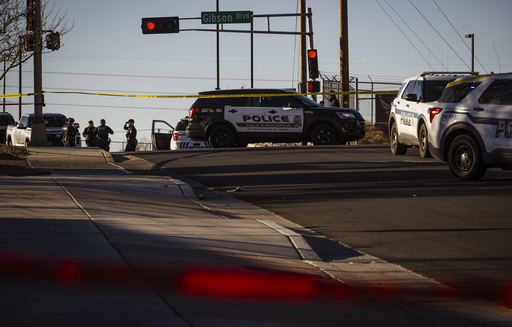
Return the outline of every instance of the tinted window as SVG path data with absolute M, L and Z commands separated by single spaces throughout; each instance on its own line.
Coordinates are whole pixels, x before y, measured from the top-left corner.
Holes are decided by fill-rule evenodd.
M 6 126 L 11 124 L 15 124 L 15 122 L 13 118 L 11 116 L 7 115 L 0 115 L 0 126 Z
M 402 98 L 406 98 L 404 97 L 409 94 L 414 94 L 415 84 L 416 86 L 416 81 L 411 81 L 406 87 L 405 91 L 402 95 Z M 417 94 L 419 100 L 419 96 L 422 94 Z
M 485 104 L 511 105 L 512 105 L 512 80 L 508 79 L 502 79 L 500 80 L 495 80 L 486 90 L 482 95 L 479 100 L 480 103 Z
M 302 105 L 292 97 L 288 96 L 278 96 L 276 97 L 260 97 L 261 101 L 260 106 L 265 107 L 284 107 L 288 108 L 292 107 L 293 108 L 302 107 Z
M 425 93 L 422 100 L 424 102 L 430 102 L 437 101 L 441 96 L 445 88 L 448 83 L 454 80 L 453 78 L 452 80 L 434 81 L 425 81 Z
M 445 89 L 444 93 L 441 96 L 438 101 L 445 103 L 457 103 L 461 101 L 478 86 L 481 82 L 469 82 L 455 85 Z

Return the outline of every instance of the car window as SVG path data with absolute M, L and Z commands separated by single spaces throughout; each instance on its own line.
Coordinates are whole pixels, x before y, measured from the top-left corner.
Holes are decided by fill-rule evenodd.
M 405 91 L 402 95 L 402 99 L 403 97 L 405 100 L 405 96 L 409 94 L 414 94 L 414 90 L 416 83 L 416 81 L 412 81 L 407 84 Z
M 15 123 L 14 119 L 10 116 L 6 115 L 0 115 L 0 126 L 6 126 L 10 124 L 14 124 Z
M 466 83 L 459 84 L 446 88 L 442 95 L 437 102 L 450 103 L 457 103 L 461 101 L 477 87 L 477 86 L 482 83 L 478 82 L 470 82 Z
M 61 116 L 56 116 L 54 117 L 44 117 L 44 120 L 46 127 L 61 127 L 65 125 L 67 121 L 65 117 Z
M 423 95 L 423 102 L 430 102 L 437 101 L 441 96 L 445 88 L 448 83 L 454 80 L 453 78 L 452 80 L 432 81 L 425 81 L 425 88 L 424 86 L 425 91 Z
M 512 79 L 501 79 L 497 80 L 494 80 L 491 85 L 487 88 L 480 98 L 478 103 L 485 104 L 510 105 L 512 105 Z
M 292 97 L 288 96 L 277 96 L 273 97 L 267 96 L 269 97 L 261 97 L 260 100 L 261 98 L 260 106 L 265 107 L 284 107 L 288 108 L 292 107 L 293 108 L 302 107 L 299 102 Z

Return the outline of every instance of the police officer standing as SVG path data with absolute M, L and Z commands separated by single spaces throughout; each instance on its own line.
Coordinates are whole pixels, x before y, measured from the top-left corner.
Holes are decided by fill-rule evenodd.
M 85 139 L 86 145 L 89 147 L 93 147 L 97 146 L 97 141 L 96 126 L 95 128 L 94 123 L 91 119 L 88 124 L 88 127 L 85 128 L 82 134 Z
M 100 122 L 100 126 L 96 127 L 97 143 L 98 147 L 106 151 L 110 151 L 110 146 L 109 148 L 110 143 L 109 134 L 114 134 L 114 132 L 110 127 L 106 125 L 106 123 L 105 119 L 101 119 Z
M 62 143 L 63 143 L 65 147 L 73 147 L 75 146 L 76 136 L 76 130 L 73 124 L 75 120 L 73 118 L 69 118 L 67 122 L 62 128 Z
M 137 131 L 134 125 L 134 121 L 133 119 L 129 119 L 124 125 L 124 129 L 127 130 L 126 139 L 127 137 L 127 144 L 125 150 L 126 151 L 135 151 L 137 143 L 138 143 L 136 138 L 137 134 Z

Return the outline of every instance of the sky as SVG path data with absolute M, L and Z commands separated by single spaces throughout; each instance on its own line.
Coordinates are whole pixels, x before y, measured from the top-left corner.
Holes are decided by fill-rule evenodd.
M 82 131 L 92 119 L 97 126 L 103 117 L 115 132 L 112 139 L 111 151 L 120 151 L 125 137 L 123 123 L 132 117 L 139 132 L 139 142 L 149 141 L 152 120 L 164 120 L 173 126 L 186 115 L 194 99 L 138 98 L 91 95 L 52 93 L 57 92 L 79 92 L 150 95 L 191 95 L 216 88 L 216 33 L 191 31 L 174 34 L 143 35 L 140 26 L 142 17 L 177 16 L 181 18 L 200 17 L 201 11 L 215 11 L 217 0 L 87 0 L 50 0 L 73 27 L 72 31 L 62 37 L 60 49 L 43 55 L 43 84 L 46 105 L 43 112 L 60 112 L 80 123 Z M 512 71 L 511 0 L 348 0 L 349 52 L 349 74 L 362 80 L 399 83 L 407 77 L 418 75 L 424 71 L 469 71 L 471 63 L 470 39 L 463 38 L 465 34 L 475 34 L 475 70 L 481 73 Z M 256 88 L 296 88 L 298 83 L 299 38 L 294 36 L 258 34 L 254 36 L 254 83 Z M 306 0 L 313 13 L 314 46 L 318 49 L 319 67 L 322 74 L 332 78 L 339 75 L 339 0 Z M 220 85 L 222 89 L 250 88 L 250 34 L 220 33 Z M 298 0 L 220 0 L 220 11 L 253 11 L 255 15 L 293 13 L 298 12 Z M 270 18 L 271 31 L 295 31 L 299 29 L 296 18 Z M 31 60 L 23 66 L 23 92 L 33 91 L 33 64 Z M 15 68 L 6 77 L 6 94 L 18 94 L 18 72 Z M 181 29 L 213 28 L 215 25 L 202 25 L 200 20 L 181 20 Z M 267 30 L 267 19 L 255 19 L 255 30 Z M 249 29 L 249 24 L 226 25 L 224 29 Z M 7 110 L 18 120 L 18 106 L 7 106 Z M 33 113 L 33 105 L 23 105 L 23 113 Z M 6 103 L 17 103 L 17 99 L 8 99 Z M 32 98 L 24 98 L 24 102 L 33 103 Z

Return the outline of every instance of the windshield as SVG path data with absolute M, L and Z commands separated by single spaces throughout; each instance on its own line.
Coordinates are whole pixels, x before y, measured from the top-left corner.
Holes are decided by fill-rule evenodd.
M 294 95 L 293 97 L 302 103 L 309 107 L 316 107 L 320 106 L 318 103 L 307 97 L 303 95 Z

